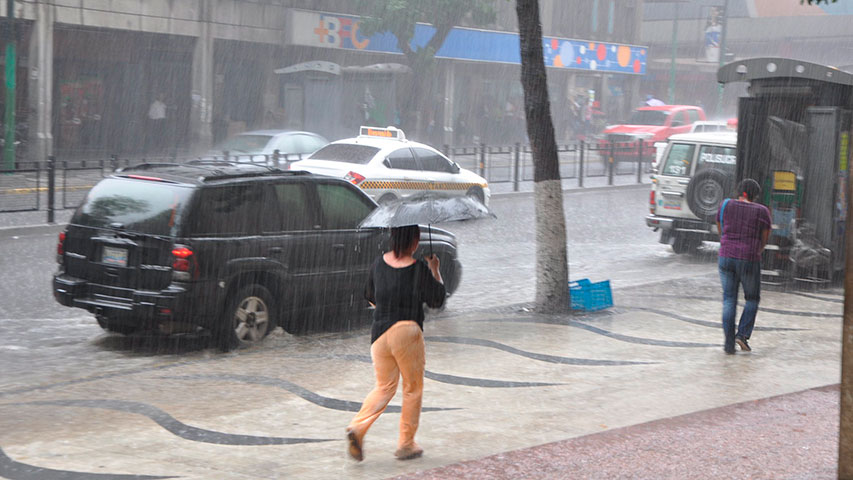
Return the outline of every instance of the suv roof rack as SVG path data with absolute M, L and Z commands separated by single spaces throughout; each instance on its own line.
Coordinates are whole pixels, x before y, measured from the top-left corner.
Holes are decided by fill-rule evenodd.
M 207 175 L 200 178 L 201 181 L 210 181 L 248 177 L 269 176 L 278 176 L 285 175 L 289 176 L 306 175 L 310 173 L 305 171 L 297 170 L 283 170 L 272 167 L 267 167 L 271 170 L 264 172 L 251 172 L 229 173 L 220 172 L 212 175 Z

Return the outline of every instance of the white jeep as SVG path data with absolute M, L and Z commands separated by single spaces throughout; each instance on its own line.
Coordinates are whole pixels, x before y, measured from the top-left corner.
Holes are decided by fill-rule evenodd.
M 660 242 L 670 244 L 675 253 L 686 253 L 697 249 L 702 241 L 719 241 L 715 217 L 721 201 L 731 194 L 734 187 L 736 162 L 736 132 L 710 132 L 674 135 L 670 138 L 653 177 L 649 200 L 650 214 L 646 218 L 646 225 L 661 232 Z

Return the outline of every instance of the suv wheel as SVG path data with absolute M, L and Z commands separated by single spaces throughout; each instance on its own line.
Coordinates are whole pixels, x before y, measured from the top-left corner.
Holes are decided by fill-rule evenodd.
M 101 316 L 96 316 L 97 323 L 105 330 L 109 332 L 122 334 L 127 335 L 134 333 L 138 330 L 138 327 L 134 325 L 129 325 L 110 321 L 109 318 Z
M 671 247 L 674 253 L 679 254 L 691 253 L 698 249 L 701 244 L 701 240 L 693 239 L 686 236 L 674 236 L 672 239 Z
M 222 331 L 218 337 L 219 347 L 226 352 L 238 347 L 254 345 L 260 342 L 275 326 L 273 297 L 267 289 L 261 285 L 255 284 L 241 289 L 231 296 L 226 307 L 222 324 Z
M 729 174 L 717 169 L 710 169 L 697 173 L 691 180 L 686 190 L 687 203 L 694 215 L 707 222 L 714 223 L 719 206 L 722 201 L 731 191 L 734 187 L 734 178 Z

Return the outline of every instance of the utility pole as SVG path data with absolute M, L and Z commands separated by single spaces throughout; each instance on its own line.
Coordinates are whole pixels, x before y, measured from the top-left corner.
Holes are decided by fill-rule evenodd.
M 5 117 L 4 122 L 5 130 L 4 134 L 5 142 L 3 154 L 4 162 L 4 169 L 10 171 L 15 169 L 15 111 L 16 89 L 16 63 L 15 40 L 15 14 L 14 10 L 15 4 L 14 0 L 6 0 L 7 8 L 7 17 L 5 63 Z
M 669 104 L 675 104 L 676 65 L 678 45 L 678 32 L 679 10 L 679 4 L 677 1 L 674 5 L 674 16 L 672 32 L 672 47 L 670 71 L 670 77 L 668 97 Z
M 719 50 L 719 65 L 720 69 L 725 63 L 727 27 L 728 21 L 728 14 L 729 0 L 725 0 L 723 8 L 721 23 L 722 22 L 720 43 Z M 724 85 L 722 84 L 718 84 L 718 95 L 715 113 L 717 117 L 722 117 Z

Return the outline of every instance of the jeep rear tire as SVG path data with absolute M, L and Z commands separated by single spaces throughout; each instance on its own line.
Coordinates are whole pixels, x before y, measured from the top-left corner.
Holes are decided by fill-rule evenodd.
M 229 351 L 239 347 L 246 347 L 260 343 L 275 327 L 275 307 L 272 295 L 263 285 L 253 284 L 240 289 L 229 298 L 220 325 L 220 332 L 216 335 L 219 348 L 224 351 Z
M 698 249 L 702 242 L 700 240 L 683 235 L 672 236 L 670 245 L 674 253 L 679 254 L 693 253 Z
M 697 173 L 690 181 L 687 187 L 686 194 L 687 203 L 692 213 L 702 220 L 713 224 L 720 204 L 726 196 L 730 194 L 734 187 L 734 179 L 730 174 L 718 169 L 709 169 Z

